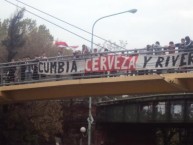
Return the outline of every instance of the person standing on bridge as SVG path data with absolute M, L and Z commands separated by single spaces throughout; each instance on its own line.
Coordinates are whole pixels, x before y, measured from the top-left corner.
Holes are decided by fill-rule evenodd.
M 187 37 L 186 35 L 185 40 L 185 48 L 187 52 L 193 51 L 190 49 L 193 49 L 193 42 L 188 35 Z
M 33 65 L 29 63 L 32 63 L 28 61 L 31 59 L 29 58 L 31 57 L 28 57 L 26 63 L 25 78 L 26 76 L 25 80 L 27 81 L 31 81 L 33 73 Z
M 34 63 L 33 68 L 33 77 L 32 75 L 33 80 L 39 80 L 38 67 L 39 57 L 37 56 L 35 56 L 35 58 L 33 62 Z
M 152 45 L 153 49 L 154 49 L 155 55 L 159 55 L 163 54 L 162 49 L 161 45 L 160 47 L 160 42 L 158 41 L 156 41 L 155 44 Z
M 169 54 L 174 54 L 175 52 L 175 45 L 173 41 L 171 41 L 170 40 L 169 45 L 167 48 Z
M 155 55 L 163 55 L 164 53 L 159 41 L 156 41 L 155 44 L 152 45 L 152 46 L 154 50 Z M 162 70 L 160 69 L 158 69 L 156 70 L 157 74 L 161 74 L 162 72 Z
M 44 51 L 40 57 L 40 61 L 47 61 L 48 59 L 45 52 Z M 42 77 L 42 79 L 47 77 L 46 76 L 45 74 L 41 74 L 40 76 L 40 80 Z
M 185 50 L 185 43 L 186 43 L 184 38 L 182 38 L 181 41 L 181 43 L 177 43 L 176 46 L 177 48 L 178 46 L 178 52 L 181 53 L 179 52 L 184 52 Z
M 7 75 L 7 79 L 8 83 L 15 82 L 15 75 L 16 67 L 14 62 L 16 61 L 13 59 L 11 61 L 10 67 L 8 69 Z

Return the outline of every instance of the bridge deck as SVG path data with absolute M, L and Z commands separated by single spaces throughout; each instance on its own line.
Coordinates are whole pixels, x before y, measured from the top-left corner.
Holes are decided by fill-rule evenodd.
M 3 103 L 17 102 L 33 100 L 54 99 L 58 99 L 74 97 L 95 96 L 113 95 L 134 94 L 141 94 L 166 93 L 193 92 L 193 73 L 171 73 L 173 74 L 152 75 L 130 76 L 124 76 L 104 78 L 79 79 L 73 80 L 67 80 L 47 82 L 43 82 L 27 84 L 23 84 L 7 86 L 0 86 L 0 102 Z

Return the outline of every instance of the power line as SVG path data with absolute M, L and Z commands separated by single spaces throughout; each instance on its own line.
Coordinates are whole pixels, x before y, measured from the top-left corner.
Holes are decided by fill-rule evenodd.
M 91 35 L 91 33 L 79 27 L 67 22 L 52 15 L 41 10 L 34 7 L 30 5 L 25 3 L 18 0 L 15 1 L 18 1 L 19 3 L 23 3 L 22 4 L 36 10 L 51 17 L 65 23 L 73 27 L 78 29 Z M 107 41 L 107 40 L 98 36 L 94 35 L 96 37 L 105 41 Z
M 22 4 L 31 8 L 42 13 L 51 17 L 58 20 L 71 26 L 82 31 L 91 35 L 91 33 L 83 29 L 68 22 L 54 16 L 39 9 L 30 5 L 23 2 L 19 0 L 16 0 L 17 2 L 22 3 Z M 92 36 L 96 36 L 94 37 L 98 38 L 104 41 L 109 42 L 109 43 L 114 45 L 123 49 L 125 49 L 125 48 L 120 46 L 105 39 L 99 36 L 95 35 Z
M 84 40 L 89 41 L 87 42 L 91 42 L 91 41 L 83 37 L 82 36 L 75 33 L 65 28 L 64 28 L 61 26 L 55 23 L 51 22 L 51 21 L 44 18 L 30 11 L 25 9 L 25 11 L 26 11 L 31 14 L 41 19 L 45 20 L 45 21 L 54 25 L 72 34 L 78 37 L 83 39 Z M 7 0 L 4 0 L 7 2 L 21 9 L 23 8 Z M 97 46 L 103 48 L 103 47 L 95 43 L 93 43 Z

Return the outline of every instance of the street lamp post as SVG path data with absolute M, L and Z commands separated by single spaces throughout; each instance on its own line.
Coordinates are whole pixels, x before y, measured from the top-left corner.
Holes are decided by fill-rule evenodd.
M 93 23 L 92 27 L 91 40 L 91 52 L 93 52 L 93 40 L 94 32 L 94 28 L 97 22 L 101 20 L 101 19 L 108 18 L 109 17 L 118 15 L 126 13 L 133 13 L 133 14 L 137 12 L 137 9 L 132 9 L 130 10 L 129 10 L 117 13 L 105 16 L 102 17 L 98 19 Z
M 94 28 L 97 22 L 101 20 L 102 19 L 107 18 L 113 16 L 119 15 L 125 13 L 133 13 L 133 14 L 137 12 L 137 9 L 133 9 L 129 10 L 113 14 L 105 16 L 102 17 L 98 19 L 94 22 L 92 26 L 91 41 L 91 54 L 93 51 L 93 42 Z M 87 121 L 88 119 L 88 145 L 91 145 L 91 126 L 94 120 L 92 116 L 92 109 L 91 111 L 92 107 L 92 97 L 89 97 L 89 115 Z
M 85 138 L 86 128 L 85 127 L 81 127 L 80 130 L 81 134 L 80 141 L 80 145 L 82 145 L 83 139 L 84 136 Z

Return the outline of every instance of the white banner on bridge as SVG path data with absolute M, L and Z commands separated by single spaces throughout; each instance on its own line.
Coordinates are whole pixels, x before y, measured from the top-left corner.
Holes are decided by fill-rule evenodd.
M 163 55 L 127 55 L 129 56 L 123 55 L 112 55 L 100 56 L 89 59 L 79 60 L 73 60 L 65 61 L 67 60 L 61 61 L 63 60 L 55 61 L 40 61 L 38 65 L 38 70 L 39 74 L 56 75 L 62 75 L 73 74 L 82 73 L 101 72 L 122 71 L 127 70 L 125 71 L 133 70 L 137 70 L 158 69 L 171 69 L 185 67 L 193 67 L 193 53 L 191 52 L 186 52 L 182 53 L 179 53 Z

